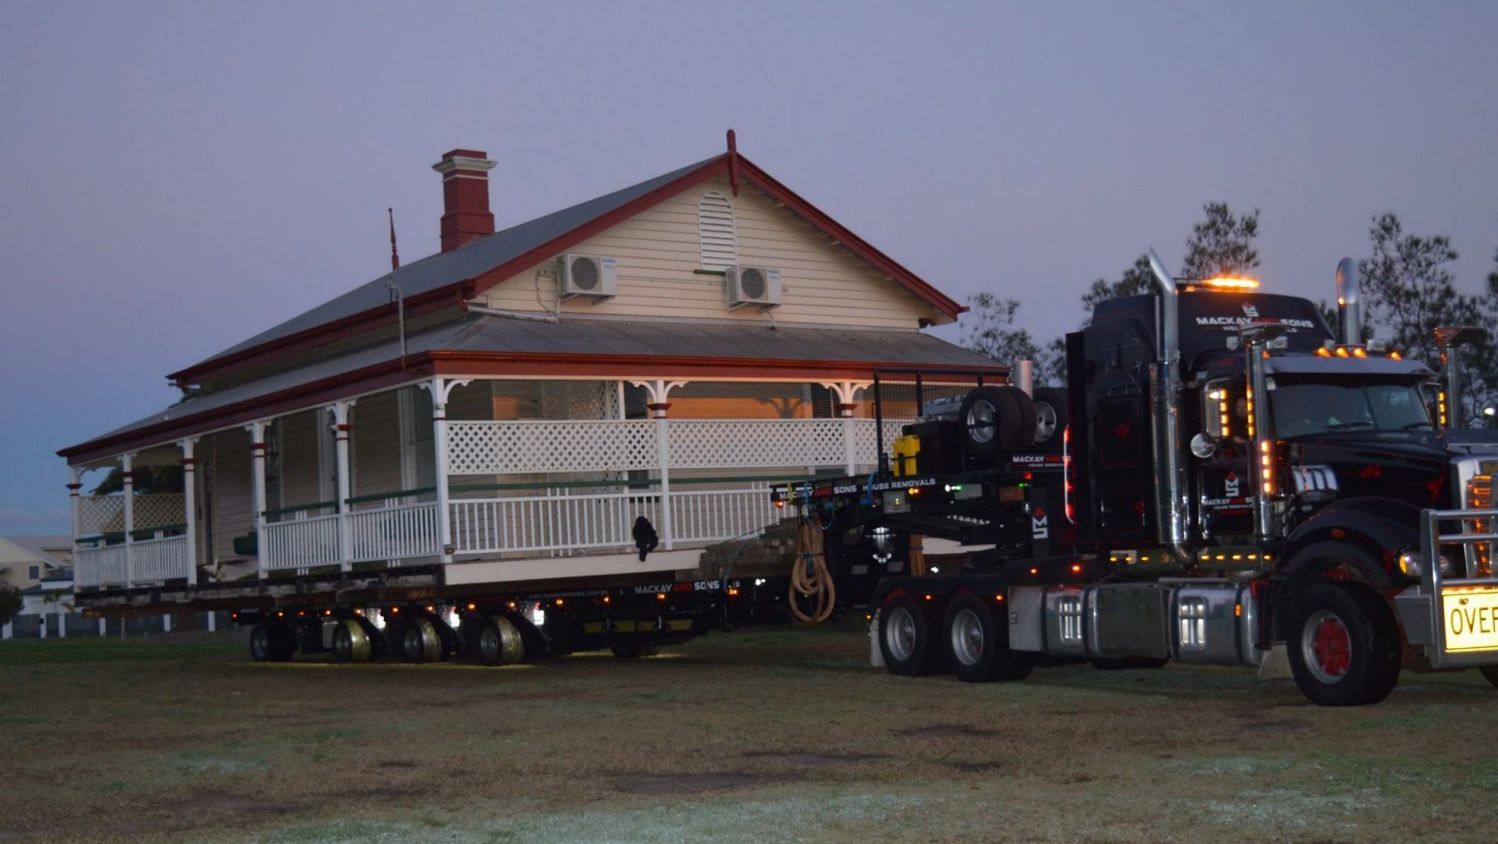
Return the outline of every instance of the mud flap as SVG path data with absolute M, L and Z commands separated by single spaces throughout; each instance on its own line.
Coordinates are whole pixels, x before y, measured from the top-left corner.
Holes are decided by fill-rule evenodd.
M 871 618 L 869 627 L 870 657 L 870 666 L 874 668 L 881 668 L 885 665 L 880 646 L 879 635 L 879 615 L 877 609 Z
M 1287 644 L 1279 643 L 1264 653 L 1264 657 L 1259 667 L 1258 680 L 1264 680 L 1293 679 L 1288 657 Z

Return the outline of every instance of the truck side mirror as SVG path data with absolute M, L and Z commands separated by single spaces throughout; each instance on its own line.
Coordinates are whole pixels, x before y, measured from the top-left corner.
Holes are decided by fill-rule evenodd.
M 1207 459 L 1213 457 L 1218 451 L 1218 441 L 1206 432 L 1198 432 L 1190 442 L 1189 447 L 1193 455 L 1201 459 Z

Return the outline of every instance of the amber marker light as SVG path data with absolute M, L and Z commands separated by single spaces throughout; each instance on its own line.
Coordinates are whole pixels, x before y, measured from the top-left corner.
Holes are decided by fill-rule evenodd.
M 1032 567 L 1030 570 L 1030 574 L 1033 576 L 1038 576 L 1038 568 Z
M 471 612 L 476 610 L 476 603 L 467 603 L 467 610 Z
M 1395 360 L 1402 360 L 1402 354 L 1396 350 L 1388 353 L 1388 358 Z
M 1001 602 L 1005 601 L 1005 595 L 1001 593 L 995 595 L 995 602 Z
M 1082 570 L 1082 565 L 1079 563 L 1074 563 L 1071 567 L 1071 572 L 1074 574 L 1081 574 Z
M 1199 284 L 1207 288 L 1220 291 L 1234 291 L 1255 290 L 1260 287 L 1260 282 L 1256 279 L 1240 277 L 1217 277 L 1204 280 Z
M 563 598 L 558 598 L 554 600 L 557 607 L 563 607 L 565 602 Z
M 667 598 L 667 593 L 663 592 L 659 592 L 656 596 L 658 601 L 665 601 Z
M 1319 357 L 1331 357 L 1331 351 L 1325 347 L 1317 348 L 1315 354 Z
M 1336 348 L 1335 352 L 1335 356 L 1344 358 L 1349 357 L 1349 350 L 1345 347 L 1340 346 Z
M 605 605 L 611 604 L 611 596 L 604 595 L 600 601 Z

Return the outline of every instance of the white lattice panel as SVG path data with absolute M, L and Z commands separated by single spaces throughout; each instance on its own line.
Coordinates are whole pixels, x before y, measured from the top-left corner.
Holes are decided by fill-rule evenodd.
M 183 495 L 179 493 L 162 493 L 158 494 L 135 495 L 133 503 L 134 528 L 138 530 L 184 524 L 186 520 Z M 124 495 L 106 495 L 102 496 L 80 496 L 81 531 L 85 534 L 124 531 Z
M 855 466 L 873 466 L 878 464 L 878 443 L 876 434 L 878 419 L 852 419 L 853 454 Z M 888 419 L 883 422 L 883 444 L 886 455 L 890 452 L 894 440 L 900 436 L 902 427 L 915 421 L 911 419 Z
M 844 426 L 841 419 L 792 419 L 788 420 L 672 420 L 669 424 L 671 468 L 720 468 L 724 469 L 784 467 L 839 466 L 845 463 Z
M 103 496 L 79 496 L 80 529 L 83 534 L 89 534 L 123 530 L 123 495 L 107 495 Z
M 622 421 L 618 420 L 528 421 L 455 421 L 449 423 L 449 474 L 456 475 L 607 471 L 655 468 L 658 463 L 654 423 L 647 420 Z

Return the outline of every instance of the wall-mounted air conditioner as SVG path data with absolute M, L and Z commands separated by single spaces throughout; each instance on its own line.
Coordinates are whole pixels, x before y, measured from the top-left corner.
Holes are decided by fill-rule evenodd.
M 574 254 L 565 254 L 559 260 L 558 276 L 561 298 L 583 297 L 598 300 L 606 300 L 618 294 L 618 279 L 615 258 Z
M 725 296 L 729 309 L 744 307 L 756 307 L 764 311 L 781 305 L 782 288 L 779 269 L 765 267 L 735 266 L 727 269 L 725 273 Z

